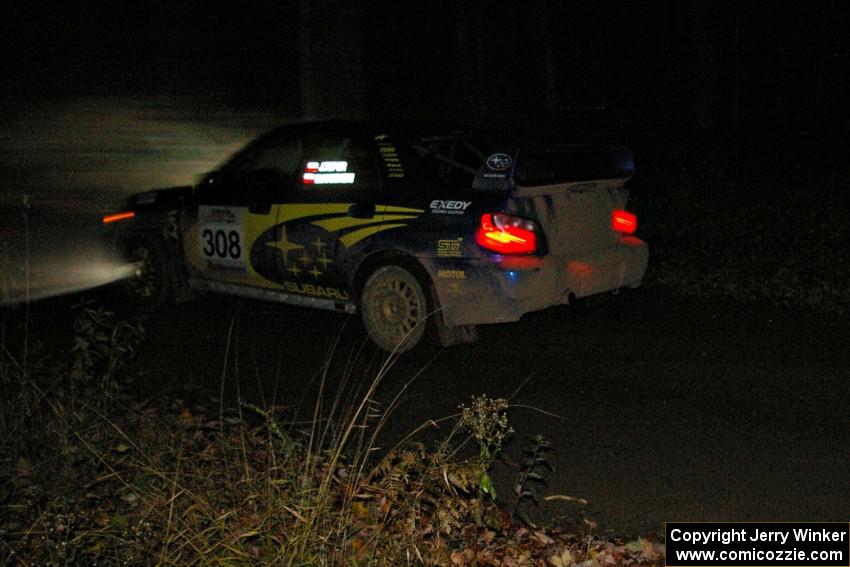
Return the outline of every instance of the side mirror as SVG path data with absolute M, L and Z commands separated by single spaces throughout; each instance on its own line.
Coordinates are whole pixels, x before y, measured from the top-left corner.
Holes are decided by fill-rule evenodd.
M 249 213 L 254 214 L 262 215 L 269 214 L 271 210 L 271 203 L 268 201 L 262 201 L 258 199 L 250 203 L 248 209 Z
M 238 190 L 248 196 L 248 211 L 253 214 L 268 214 L 271 210 L 271 204 L 281 201 L 283 193 L 291 182 L 290 177 L 275 169 L 261 169 L 246 173 L 240 177 Z
M 205 185 L 215 183 L 219 176 L 220 178 L 220 173 L 216 171 L 209 172 L 195 175 L 193 179 L 195 185 Z

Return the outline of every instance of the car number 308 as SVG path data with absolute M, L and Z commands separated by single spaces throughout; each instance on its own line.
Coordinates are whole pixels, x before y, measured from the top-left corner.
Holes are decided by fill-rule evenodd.
M 232 231 L 205 229 L 202 233 L 203 243 L 203 254 L 207 257 L 215 257 L 225 259 L 229 258 L 234 259 L 240 259 L 242 250 L 239 231 L 231 230 Z

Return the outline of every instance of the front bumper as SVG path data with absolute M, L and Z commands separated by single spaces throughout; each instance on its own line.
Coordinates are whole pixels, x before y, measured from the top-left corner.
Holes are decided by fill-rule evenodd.
M 458 259 L 450 263 L 443 261 L 435 263 L 432 275 L 438 299 L 447 325 L 452 326 L 510 322 L 519 320 L 524 314 L 567 303 L 574 299 L 627 287 L 634 288 L 640 285 L 647 267 L 649 254 L 647 243 L 634 237 L 624 237 L 614 246 L 573 257 L 511 257 L 494 255 L 475 261 Z

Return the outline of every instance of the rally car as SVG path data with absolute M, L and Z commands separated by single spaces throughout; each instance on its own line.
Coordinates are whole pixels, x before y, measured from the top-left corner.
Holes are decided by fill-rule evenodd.
M 137 301 L 152 307 L 193 297 L 195 291 L 207 291 L 359 314 L 370 338 L 382 349 L 399 352 L 416 346 L 432 326 L 443 345 L 474 341 L 476 325 L 516 321 L 527 313 L 592 295 L 640 285 L 648 262 L 648 246 L 635 235 L 637 216 L 626 210 L 628 181 L 634 171 L 630 150 L 551 145 L 543 148 L 456 132 L 424 134 L 343 121 L 287 125 L 257 139 L 193 186 L 145 192 L 131 197 L 123 208 L 103 218 L 112 239 L 138 268 L 127 284 Z

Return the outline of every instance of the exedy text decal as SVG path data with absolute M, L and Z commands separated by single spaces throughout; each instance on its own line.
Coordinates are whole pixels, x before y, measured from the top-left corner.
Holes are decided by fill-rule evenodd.
M 438 200 L 433 200 L 430 204 L 431 212 L 435 214 L 444 214 L 463 215 L 468 207 L 473 203 L 470 201 Z

